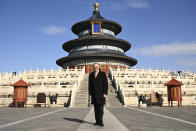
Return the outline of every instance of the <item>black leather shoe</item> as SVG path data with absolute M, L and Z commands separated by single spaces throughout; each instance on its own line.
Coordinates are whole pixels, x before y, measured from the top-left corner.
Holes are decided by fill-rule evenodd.
M 99 124 L 100 127 L 104 127 L 104 124 Z
M 95 126 L 99 124 L 97 123 L 92 124 Z

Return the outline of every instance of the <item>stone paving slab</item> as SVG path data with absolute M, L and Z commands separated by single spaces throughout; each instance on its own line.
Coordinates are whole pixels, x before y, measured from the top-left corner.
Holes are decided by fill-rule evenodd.
M 192 122 L 196 123 L 196 106 L 185 106 L 183 107 L 179 107 L 181 108 L 175 107 L 156 107 L 140 108 L 135 108 L 138 109 L 142 109 L 142 110 L 151 112 L 163 115 L 172 117 L 181 119 Z
M 0 108 L 0 125 L 7 124 L 5 123 L 15 122 L 15 121 L 24 119 L 35 116 L 39 115 L 53 111 L 60 109 L 63 109 L 61 108 L 6 108 L 2 107 L 4 108 Z
M 121 123 L 119 122 L 121 121 L 117 120 L 115 116 L 110 113 L 107 109 L 108 108 L 104 108 L 104 111 L 103 122 L 105 126 L 103 127 L 98 126 L 94 126 L 93 123 L 95 123 L 94 112 L 94 108 L 91 108 L 90 112 L 89 112 L 85 118 L 83 123 L 81 124 L 80 125 L 78 129 L 76 130 L 79 131 L 97 131 L 101 130 L 102 131 L 102 130 L 107 131 L 128 131 L 128 129 Z
M 154 108 L 148 107 L 146 108 L 134 108 L 135 110 L 134 110 L 127 108 L 108 108 L 109 111 L 114 115 L 115 115 L 118 120 L 123 124 L 131 131 L 178 131 L 194 131 L 196 130 L 196 126 L 191 125 L 186 123 L 184 123 L 177 121 L 161 117 L 143 112 L 137 110 L 148 110 L 148 111 L 153 113 L 155 109 Z M 168 115 L 168 113 L 163 113 L 166 112 L 170 112 L 170 108 L 166 109 L 166 111 L 161 111 L 165 108 L 158 107 L 160 108 L 156 108 L 157 111 L 155 113 L 159 114 L 162 113 L 162 115 Z M 185 115 L 183 116 L 190 117 L 191 120 L 194 121 L 194 116 L 191 116 L 192 112 L 190 113 L 188 110 L 184 112 L 187 116 Z M 173 117 L 171 114 L 170 117 Z M 158 111 L 159 109 L 160 111 Z
M 4 128 L 0 128 L 0 131 L 76 131 L 76 130 L 82 122 L 85 116 L 89 113 L 90 109 L 91 108 L 47 108 L 49 109 L 43 108 L 37 109 L 33 108 L 29 108 L 25 110 L 18 109 L 20 110 L 16 111 L 15 111 L 9 108 L 8 109 L 7 108 L 9 114 L 10 113 L 13 111 L 12 115 L 16 112 L 18 113 L 14 115 L 19 118 L 19 120 L 23 120 L 23 118 L 26 119 L 34 117 L 36 113 L 39 111 L 41 111 L 37 116 L 40 116 L 40 114 L 45 114 L 47 113 L 54 112 L 45 116 L 39 117 L 35 119 L 28 120 L 20 123 L 8 126 Z M 6 123 L 12 122 L 14 121 L 10 119 L 14 118 L 14 116 L 12 118 L 10 114 L 8 117 L 1 118 L 1 123 L 5 123 L 4 121 L 6 121 Z M 22 117 L 21 118 L 22 115 L 26 115 Z M 14 120 L 16 121 L 16 117 Z M 56 112 L 53 111 L 58 111 Z M 26 117 L 29 116 L 28 118 Z M 0 127 L 2 126 L 1 124 Z

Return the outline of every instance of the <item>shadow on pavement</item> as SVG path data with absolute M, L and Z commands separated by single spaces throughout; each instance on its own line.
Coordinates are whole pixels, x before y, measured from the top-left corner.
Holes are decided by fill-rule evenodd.
M 74 118 L 64 118 L 64 120 L 73 121 L 73 122 L 82 123 L 94 124 L 94 123 L 86 121 L 80 119 Z

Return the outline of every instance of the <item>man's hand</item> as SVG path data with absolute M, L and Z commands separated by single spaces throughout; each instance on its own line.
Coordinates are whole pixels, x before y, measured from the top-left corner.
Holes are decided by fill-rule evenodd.
M 89 97 L 91 100 L 91 95 Z
M 108 95 L 104 94 L 104 98 L 106 98 L 106 96 Z

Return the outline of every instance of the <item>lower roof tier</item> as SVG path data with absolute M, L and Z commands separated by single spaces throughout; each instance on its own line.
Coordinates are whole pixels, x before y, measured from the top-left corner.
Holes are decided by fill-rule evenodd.
M 124 52 L 128 51 L 131 47 L 131 44 L 128 42 L 124 40 L 115 38 L 106 37 L 103 35 L 90 35 L 92 36 L 87 36 L 72 40 L 69 41 L 64 43 L 63 45 L 63 49 L 68 52 L 73 49 L 77 47 L 83 46 L 96 45 L 109 45 L 118 47 L 124 50 Z
M 76 66 L 81 64 L 85 65 L 87 61 L 91 61 L 95 62 L 100 61 L 106 61 L 110 62 L 111 65 L 113 60 L 115 61 L 119 61 L 119 63 L 129 66 L 133 66 L 137 64 L 137 60 L 131 57 L 125 56 L 126 55 L 120 56 L 109 54 L 97 54 L 91 55 L 85 54 L 87 55 L 73 56 L 69 56 L 61 58 L 56 61 L 56 64 L 62 67 L 71 66 Z

